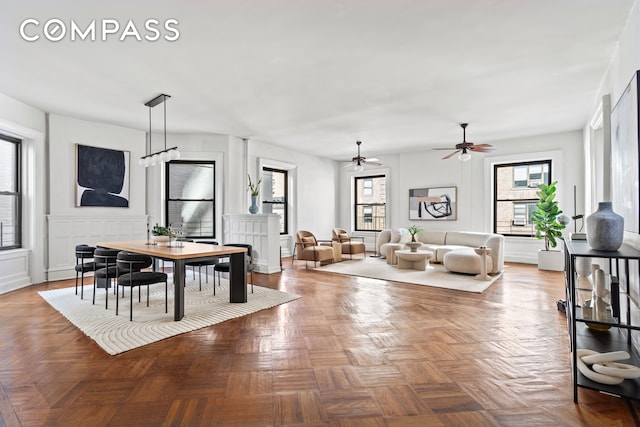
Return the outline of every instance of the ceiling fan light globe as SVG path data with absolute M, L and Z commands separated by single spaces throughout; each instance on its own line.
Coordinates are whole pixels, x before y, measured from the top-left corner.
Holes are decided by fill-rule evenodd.
M 359 172 L 360 172 L 364 169 L 363 165 L 359 164 L 355 164 L 357 165 L 354 165 L 354 171 Z
M 464 162 L 469 160 L 471 159 L 471 155 L 470 153 L 465 151 L 459 154 L 459 159 Z

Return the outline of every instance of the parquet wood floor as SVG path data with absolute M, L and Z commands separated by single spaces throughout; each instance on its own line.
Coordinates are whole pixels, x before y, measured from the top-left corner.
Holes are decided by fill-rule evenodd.
M 566 317 L 556 309 L 556 300 L 564 298 L 563 273 L 539 271 L 535 265 L 507 264 L 505 275 L 481 295 L 306 270 L 302 261 L 293 266 L 285 259 L 283 273 L 272 275 L 254 274 L 257 284 L 304 296 L 296 301 L 169 339 L 116 356 L 108 355 L 39 297 L 36 291 L 73 285 L 73 280 L 46 283 L 0 296 L 0 426 L 321 426 L 344 427 L 371 426 L 627 426 L 636 424 L 626 401 L 580 388 L 580 404 L 573 404 Z

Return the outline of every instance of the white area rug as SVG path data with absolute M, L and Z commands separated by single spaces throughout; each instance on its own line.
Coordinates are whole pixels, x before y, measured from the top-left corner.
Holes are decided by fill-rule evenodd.
M 116 298 L 111 290 L 109 297 L 109 310 L 105 309 L 105 289 L 98 289 L 96 296 L 96 304 L 92 305 L 92 286 L 85 285 L 84 300 L 75 294 L 75 287 L 66 288 L 39 292 L 40 296 L 104 349 L 107 353 L 114 355 L 161 340 L 292 301 L 300 297 L 296 295 L 254 285 L 254 294 L 248 287 L 248 303 L 229 303 L 228 283 L 223 279 L 221 287 L 217 287 L 215 297 L 210 283 L 199 291 L 197 282 L 188 281 L 185 290 L 185 317 L 179 322 L 173 321 L 173 288 L 170 275 L 169 280 L 168 313 L 165 313 L 165 297 L 163 284 L 151 285 L 150 306 L 146 308 L 146 288 L 142 289 L 142 301 L 138 303 L 137 290 L 134 291 L 133 321 L 129 321 L 129 289 L 125 289 L 125 298 L 120 298 L 119 316 L 115 315 Z
M 474 275 L 469 275 L 449 272 L 440 264 L 431 263 L 427 270 L 423 271 L 399 269 L 394 265 L 388 265 L 385 259 L 367 257 L 340 262 L 316 268 L 315 270 L 377 279 L 457 290 L 471 292 L 482 293 L 502 275 L 491 276 L 491 280 L 487 281 L 476 280 Z

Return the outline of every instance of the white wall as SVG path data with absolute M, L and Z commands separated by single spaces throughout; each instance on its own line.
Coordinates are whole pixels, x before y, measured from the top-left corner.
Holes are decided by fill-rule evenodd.
M 572 213 L 572 185 L 583 183 L 583 166 L 582 135 L 581 131 L 563 133 L 500 141 L 482 141 L 494 145 L 496 152 L 489 154 L 472 154 L 472 159 L 464 163 L 455 158 L 442 160 L 443 152 L 430 150 L 387 156 L 378 156 L 383 164 L 383 168 L 366 170 L 356 175 L 368 175 L 386 171 L 388 178 L 388 228 L 406 227 L 416 224 L 427 230 L 457 230 L 487 232 L 492 231 L 492 188 L 489 180 L 493 170 L 486 165 L 494 161 L 522 161 L 539 156 L 535 153 L 555 151 L 560 155 L 554 162 L 556 170 L 552 178 L 559 180 L 558 199 L 561 207 Z M 458 204 L 457 221 L 409 221 L 409 207 L 408 198 L 410 188 L 457 186 Z M 352 206 L 352 179 L 356 174 L 347 167 L 341 171 L 340 188 L 340 215 L 339 224 L 346 229 L 353 229 Z M 537 264 L 537 249 L 542 248 L 542 242 L 534 238 L 507 239 L 514 255 L 511 259 L 509 252 L 505 250 L 505 260 Z M 582 198 L 577 209 L 582 209 Z
M 146 185 L 145 170 L 137 165 L 137 160 L 145 153 L 146 133 L 142 131 L 55 115 L 49 115 L 49 213 L 47 217 L 48 225 L 48 280 L 54 280 L 76 276 L 73 268 L 75 264 L 74 249 L 75 245 L 82 243 L 94 245 L 101 241 L 141 239 L 146 237 Z M 90 207 L 75 207 L 75 144 L 130 151 L 129 208 Z
M 592 115 L 596 114 L 603 96 L 609 94 L 610 98 L 611 108 L 614 108 L 624 90 L 635 72 L 640 69 L 640 5 L 636 2 L 630 15 L 628 23 L 619 40 L 617 48 L 593 103 Z M 625 232 L 625 242 L 637 248 L 640 248 L 640 235 L 631 233 Z M 610 165 L 604 165 L 604 174 L 610 176 L 611 170 Z M 596 177 L 598 185 L 602 185 L 602 178 Z
M 306 230 L 311 232 L 319 239 L 331 239 L 331 229 L 336 227 L 338 215 L 338 200 L 336 196 L 338 185 L 338 166 L 337 162 L 293 151 L 259 141 L 251 140 L 248 144 L 247 169 L 253 179 L 259 175 L 259 164 L 276 164 L 280 162 L 288 164 L 294 183 L 293 188 L 289 189 L 293 209 L 291 209 L 289 223 L 289 240 L 283 240 L 283 254 L 287 254 L 292 249 L 291 244 L 297 230 Z M 245 204 L 244 211 L 246 213 L 250 202 L 245 183 Z
M 22 139 L 23 168 L 22 172 L 23 194 L 22 200 L 23 220 L 23 247 L 19 249 L 0 252 L 0 294 L 27 286 L 32 283 L 39 283 L 45 280 L 46 252 L 45 214 L 46 208 L 46 187 L 45 183 L 46 169 L 46 148 L 45 143 L 46 120 L 44 112 L 31 107 L 7 96 L 0 94 L 0 132 Z

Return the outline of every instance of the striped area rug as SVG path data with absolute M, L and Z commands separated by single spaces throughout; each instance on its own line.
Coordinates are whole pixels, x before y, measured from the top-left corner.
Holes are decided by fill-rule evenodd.
M 150 306 L 146 308 L 146 288 L 142 289 L 142 301 L 138 303 L 137 290 L 134 291 L 133 321 L 129 321 L 129 289 L 125 290 L 125 298 L 120 298 L 119 316 L 115 315 L 116 298 L 111 290 L 109 297 L 109 308 L 105 310 L 105 290 L 100 288 L 96 294 L 96 304 L 92 305 L 92 286 L 85 285 L 84 300 L 75 294 L 75 287 L 41 291 L 39 295 L 108 353 L 114 355 L 134 349 L 157 341 L 279 305 L 300 298 L 299 296 L 263 287 L 254 286 L 254 294 L 248 289 L 248 303 L 229 303 L 229 293 L 228 282 L 223 279 L 221 287 L 217 287 L 215 297 L 211 284 L 204 286 L 200 292 L 197 282 L 188 282 L 185 291 L 185 317 L 179 322 L 173 321 L 173 286 L 169 277 L 169 313 L 165 313 L 164 284 L 150 285 Z

